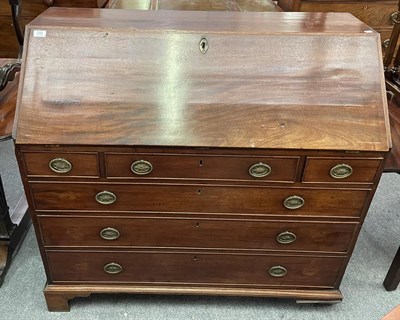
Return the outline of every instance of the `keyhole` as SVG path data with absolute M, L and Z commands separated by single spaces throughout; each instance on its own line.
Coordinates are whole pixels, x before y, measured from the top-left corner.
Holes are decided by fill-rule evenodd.
M 197 256 L 194 256 L 193 259 L 195 262 L 197 260 Z
M 199 162 L 199 166 L 202 166 L 203 164 L 203 160 L 200 160 Z
M 200 51 L 204 54 L 207 52 L 208 48 L 208 42 L 206 38 L 202 38 L 200 41 L 199 46 Z

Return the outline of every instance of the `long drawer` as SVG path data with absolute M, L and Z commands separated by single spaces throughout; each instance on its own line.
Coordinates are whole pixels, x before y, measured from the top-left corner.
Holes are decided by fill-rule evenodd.
M 197 252 L 189 253 L 165 252 L 134 252 L 130 251 L 120 252 L 105 251 L 101 252 L 81 251 L 46 251 L 53 283 L 65 282 L 94 283 L 130 283 L 159 285 L 176 284 L 239 285 L 257 287 L 316 287 L 331 288 L 335 287 L 339 272 L 346 258 L 336 257 L 314 257 L 232 254 L 202 254 Z
M 42 216 L 38 218 L 44 244 L 47 247 L 65 246 L 84 247 L 126 246 L 147 247 L 234 249 L 242 250 L 246 249 L 320 251 L 346 253 L 352 240 L 357 223 L 319 222 L 259 220 L 188 219 L 168 218 L 126 218 L 98 217 L 94 216 L 86 217 Z
M 363 207 L 369 193 L 368 189 L 351 190 L 347 189 L 280 188 L 233 186 L 185 185 L 150 184 L 100 184 L 78 183 L 31 183 L 31 190 L 36 210 L 43 211 L 61 210 L 126 211 L 179 212 L 192 213 L 238 213 L 272 215 L 310 215 L 333 216 L 360 216 Z
M 299 157 L 263 157 L 229 156 L 220 156 L 200 155 L 196 156 L 186 155 L 159 155 L 137 154 L 111 154 L 106 154 L 106 169 L 108 178 L 132 179 L 145 178 L 154 178 L 195 179 L 249 180 L 258 181 L 271 181 L 294 182 L 296 175 L 299 161 Z

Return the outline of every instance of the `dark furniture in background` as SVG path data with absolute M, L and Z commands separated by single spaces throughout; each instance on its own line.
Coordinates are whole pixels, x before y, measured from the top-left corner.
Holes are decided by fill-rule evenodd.
M 350 13 L 377 31 L 381 34 L 381 40 L 384 52 L 389 45 L 391 33 L 394 23 L 397 18 L 397 1 L 393 0 L 367 0 L 363 1 L 351 0 L 278 0 L 278 5 L 285 11 L 291 12 L 294 11 L 323 13 L 330 12 L 346 12 Z
M 394 28 L 391 37 L 391 44 L 387 52 L 384 60 L 385 68 L 386 87 L 388 91 L 389 107 L 390 121 L 393 146 L 385 167 L 385 172 L 395 172 L 400 174 L 400 56 L 397 45 L 400 33 L 400 20 L 396 20 Z M 384 286 L 388 291 L 395 290 L 398 286 L 400 282 L 400 247 L 395 256 L 384 281 Z M 398 12 L 400 17 L 400 0 L 398 6 Z
M 22 53 L 23 37 L 20 26 L 20 10 L 21 0 L 9 0 L 10 10 L 12 13 L 12 18 L 14 29 L 14 36 L 19 46 L 18 55 L 17 59 L 0 59 L 0 138 L 0 142 L 11 139 L 15 112 L 17 94 L 19 78 L 19 73 L 21 65 L 19 59 Z M 3 184 L 0 176 L 0 285 L 1 285 L 11 262 L 12 257 L 17 251 L 27 231 L 30 224 L 30 219 L 27 213 L 28 206 L 24 193 L 20 198 L 14 209 L 10 213 L 7 203 Z
M 103 7 L 106 5 L 108 0 L 25 0 L 23 3 L 23 10 L 21 10 L 21 29 L 24 30 L 26 24 L 28 23 L 44 11 L 50 7 L 86 7 L 90 8 Z M 0 0 L 0 57 L 5 58 L 17 58 L 19 47 L 18 42 L 15 36 L 14 27 L 14 23 L 12 17 L 11 9 L 7 0 Z

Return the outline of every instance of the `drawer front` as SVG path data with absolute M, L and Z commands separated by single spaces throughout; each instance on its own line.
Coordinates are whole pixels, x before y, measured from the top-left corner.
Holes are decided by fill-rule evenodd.
M 357 159 L 335 158 L 330 158 L 308 157 L 306 163 L 306 165 L 303 177 L 303 182 L 351 183 L 365 183 L 372 184 L 375 178 L 382 161 L 382 158 L 372 159 Z
M 89 210 L 110 212 L 115 211 L 136 211 L 198 213 L 236 213 L 266 215 L 310 215 L 333 216 L 359 216 L 370 190 L 311 189 L 299 188 L 234 187 L 198 185 L 170 185 L 154 184 L 150 185 L 132 184 L 111 184 L 59 183 L 30 183 L 36 210 L 75 210 L 84 211 Z M 303 199 L 303 206 L 296 209 L 289 209 L 284 205 L 288 202 L 296 204 L 302 203 L 296 200 L 290 201 L 294 196 Z M 115 196 L 115 202 L 108 204 L 100 204 L 95 198 L 105 199 L 108 203 L 110 192 Z
M 339 223 L 275 221 L 227 220 L 202 219 L 140 218 L 85 217 L 39 217 L 39 221 L 45 246 L 124 246 L 147 247 L 191 248 L 234 249 L 297 250 L 308 251 L 347 252 L 357 225 L 356 223 Z
M 334 287 L 340 270 L 345 258 L 333 257 L 295 257 L 256 255 L 222 254 L 211 254 L 160 252 L 98 252 L 46 251 L 51 271 L 53 282 L 82 282 L 130 283 L 159 285 L 172 284 L 195 284 L 236 285 L 266 287 L 271 286 L 288 287 L 323 287 L 330 288 Z M 273 274 L 282 275 L 278 277 L 270 275 L 270 269 Z M 110 272 L 121 272 L 112 274 L 105 272 L 105 268 Z
M 98 160 L 97 153 L 63 153 L 41 152 L 24 152 L 23 155 L 28 177 L 41 176 L 73 177 L 99 177 Z
M 361 2 L 331 3 L 307 1 L 303 1 L 301 7 L 301 11 L 306 12 L 349 12 L 368 25 L 372 27 L 386 27 L 393 26 L 391 19 L 391 15 L 397 11 L 397 1 L 378 1 L 374 2 L 368 1 Z
M 216 156 L 158 155 L 154 155 L 106 154 L 107 177 L 112 178 L 126 178 L 130 179 L 147 178 L 207 179 L 243 180 L 266 181 L 274 181 L 293 182 L 296 175 L 299 159 L 298 157 L 287 158 L 279 157 L 252 157 Z M 145 172 L 137 171 L 136 166 L 142 165 L 147 166 Z

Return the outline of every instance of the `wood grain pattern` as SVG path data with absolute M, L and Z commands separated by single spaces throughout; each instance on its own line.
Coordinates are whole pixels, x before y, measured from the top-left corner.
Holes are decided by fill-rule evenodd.
M 108 153 L 106 156 L 107 178 L 112 178 L 141 179 L 145 178 L 150 180 L 155 178 L 174 179 L 203 179 L 268 181 L 294 182 L 299 164 L 299 157 L 234 157 L 236 156 L 218 157 L 209 155 L 199 156 L 171 155 L 133 154 L 116 154 Z M 144 176 L 135 175 L 131 169 L 131 164 L 139 160 L 144 160 L 150 162 L 154 169 L 148 174 Z M 271 169 L 271 173 L 264 177 L 256 178 L 249 174 L 249 169 L 252 165 L 262 163 L 268 165 Z
M 221 250 L 269 250 L 346 253 L 358 223 L 316 222 L 267 220 L 248 220 L 198 219 L 146 218 L 133 218 L 109 216 L 108 217 L 90 216 L 40 216 L 39 221 L 45 247 L 116 247 L 175 248 L 205 248 Z M 108 227 L 114 228 L 121 234 L 117 240 L 105 240 L 100 237 L 100 231 Z M 296 240 L 289 244 L 282 244 L 277 241 L 277 235 L 286 231 L 296 234 Z
M 133 145 L 306 149 L 355 150 L 388 150 L 390 143 L 386 126 L 388 122 L 385 96 L 383 94 L 382 79 L 372 75 L 383 72 L 377 47 L 379 43 L 377 33 L 363 33 L 369 28 L 347 15 L 329 14 L 315 16 L 302 13 L 200 12 L 112 10 L 68 9 L 55 8 L 31 24 L 31 31 L 36 28 L 47 28 L 46 38 L 30 38 L 19 111 L 17 143 Z M 206 32 L 210 47 L 206 54 L 201 54 L 199 48 L 200 34 Z M 311 54 L 308 48 L 318 41 L 319 54 Z M 69 25 L 86 28 L 63 29 Z M 46 50 L 51 45 L 51 60 Z M 63 14 L 69 15 L 72 19 L 62 19 Z M 98 47 L 94 57 L 92 47 Z M 342 121 L 342 114 L 349 115 Z M 357 67 L 363 60 L 363 68 Z M 246 73 L 246 82 L 241 78 Z
M 201 295 L 238 296 L 268 297 L 291 298 L 296 298 L 313 301 L 317 300 L 321 302 L 337 301 L 341 301 L 343 297 L 339 290 L 333 290 L 317 289 L 313 290 L 291 289 L 244 289 L 236 287 L 224 288 L 201 286 L 202 287 L 186 286 L 141 286 L 113 285 L 109 284 L 105 285 L 48 285 L 45 288 L 44 292 L 48 306 L 50 311 L 69 311 L 68 300 L 83 296 L 87 297 L 93 293 L 104 293 L 111 294 L 115 293 L 142 294 L 168 294 Z
M 251 187 L 229 186 L 191 185 L 157 184 L 108 184 L 66 183 L 50 183 L 31 183 L 32 196 L 37 210 L 42 211 L 65 210 L 74 210 L 85 211 L 89 210 L 110 212 L 114 211 L 133 211 L 201 213 L 236 213 L 266 215 L 306 215 L 359 217 L 370 190 L 323 189 Z M 102 205 L 95 201 L 96 194 L 105 190 L 110 191 L 116 195 L 118 201 L 109 205 Z M 283 204 L 284 200 L 293 195 L 301 196 L 305 201 L 304 206 L 296 210 L 286 209 Z
M 265 255 L 237 254 L 205 254 L 197 252 L 188 253 L 164 252 L 145 252 L 125 251 L 121 252 L 59 251 L 48 250 L 47 253 L 51 267 L 52 278 L 55 283 L 70 282 L 91 283 L 129 283 L 144 284 L 148 283 L 159 284 L 184 284 L 245 285 L 249 287 L 269 287 L 274 286 L 287 287 L 307 287 L 334 288 L 339 271 L 344 259 L 340 257 L 298 257 Z M 267 270 L 276 265 L 283 265 L 288 271 L 287 276 L 275 278 L 269 275 Z M 123 269 L 119 274 L 106 274 L 103 269 L 106 263 L 115 262 L 121 265 Z
M 109 2 L 108 7 L 114 9 L 124 9 L 147 10 L 189 10 L 193 11 L 197 10 L 206 11 L 248 11 L 269 12 L 280 11 L 279 7 L 271 1 L 267 0 L 199 0 L 193 1 L 161 0 L 115 0 Z
M 342 158 L 319 158 L 309 157 L 306 162 L 306 166 L 303 178 L 303 182 L 318 182 L 341 183 L 371 183 L 374 181 L 383 160 L 383 158 L 371 159 L 366 159 Z M 348 177 L 343 179 L 335 179 L 330 174 L 330 169 L 339 164 L 345 164 L 350 166 L 353 170 L 352 174 Z
M 393 24 L 390 19 L 391 14 L 397 11 L 398 5 L 398 1 L 363 1 L 359 2 L 355 1 L 346 1 L 333 3 L 326 1 L 302 1 L 301 7 L 301 11 L 308 12 L 349 12 L 368 25 L 372 27 L 393 27 Z
M 57 152 L 59 153 L 51 152 L 24 152 L 23 155 L 28 176 L 54 176 L 59 178 L 68 177 L 99 177 L 99 170 L 98 157 L 97 153 L 73 153 L 71 152 L 67 153 Z M 71 162 L 72 168 L 70 172 L 60 174 L 51 170 L 49 165 L 50 161 L 57 158 L 61 158 Z

